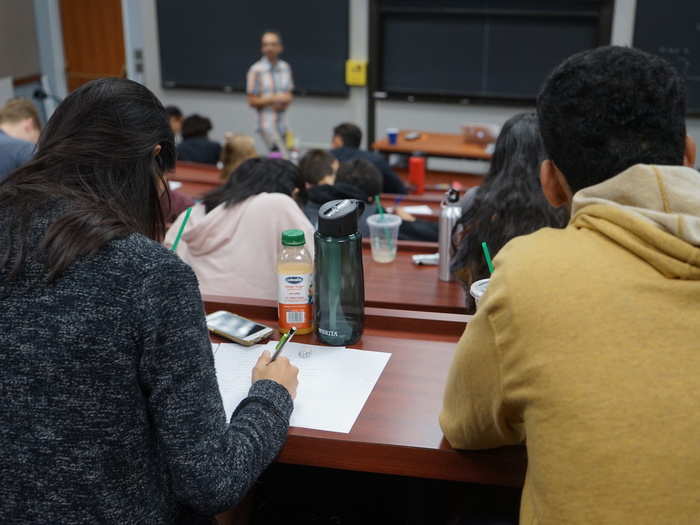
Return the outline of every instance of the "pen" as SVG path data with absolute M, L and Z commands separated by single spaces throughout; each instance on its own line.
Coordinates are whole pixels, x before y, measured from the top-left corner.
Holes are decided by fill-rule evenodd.
M 267 364 L 274 362 L 283 349 L 287 342 L 288 342 L 292 339 L 296 332 L 296 328 L 292 327 L 288 333 L 284 334 L 275 347 L 275 351 L 271 358 L 270 362 Z
M 184 230 L 189 218 L 192 211 L 193 207 L 190 207 L 186 210 L 184 218 L 181 224 L 179 229 L 175 240 L 171 248 L 171 251 L 176 252 L 178 245 L 183 234 Z

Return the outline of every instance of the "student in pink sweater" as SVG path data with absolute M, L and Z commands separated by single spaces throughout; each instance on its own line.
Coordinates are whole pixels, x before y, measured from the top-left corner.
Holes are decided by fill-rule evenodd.
M 194 206 L 177 249 L 178 255 L 193 268 L 197 276 L 202 294 L 210 294 L 269 299 L 277 299 L 277 281 L 276 266 L 282 231 L 289 229 L 301 229 L 306 235 L 307 247 L 313 255 L 313 228 L 298 204 L 305 197 L 305 187 L 298 170 L 292 163 L 279 159 L 259 159 L 255 158 L 243 163 L 225 185 L 211 192 L 199 203 Z M 182 213 L 166 233 L 165 245 L 171 248 L 184 217 Z

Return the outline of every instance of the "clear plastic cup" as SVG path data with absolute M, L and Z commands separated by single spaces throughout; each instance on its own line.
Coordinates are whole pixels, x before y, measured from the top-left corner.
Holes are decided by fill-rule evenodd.
M 396 145 L 397 143 L 399 131 L 398 128 L 387 128 L 386 132 L 387 134 L 388 141 L 390 145 Z
M 487 278 L 476 281 L 471 285 L 470 290 L 470 295 L 474 298 L 477 309 L 481 299 L 486 292 L 490 280 L 491 279 Z
M 376 214 L 368 217 L 367 221 L 370 231 L 371 250 L 373 261 L 381 263 L 390 263 L 396 258 L 398 234 L 400 225 L 402 221 L 400 217 L 390 214 Z

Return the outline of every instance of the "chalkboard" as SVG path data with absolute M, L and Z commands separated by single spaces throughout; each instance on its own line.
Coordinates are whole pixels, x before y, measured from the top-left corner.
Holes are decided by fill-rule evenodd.
M 609 43 L 610 2 L 602 0 L 573 0 L 566 2 L 520 0 L 438 0 L 431 2 L 420 0 L 380 0 L 378 29 L 380 50 L 378 58 L 381 62 L 377 89 L 389 97 L 416 96 L 473 97 L 533 101 L 549 72 L 564 59 L 574 53 Z
M 281 31 L 285 51 L 281 58 L 287 61 L 292 69 L 297 94 L 348 96 L 344 75 L 345 62 L 348 57 L 349 23 L 349 0 L 306 0 L 299 2 L 284 0 L 237 0 L 233 1 L 211 0 L 157 0 L 157 7 L 162 81 L 164 88 L 187 88 L 244 91 L 247 70 L 260 56 L 260 37 L 267 28 Z
M 676 0 L 672 3 L 655 0 L 637 0 L 637 6 L 634 35 L 634 47 L 662 56 L 671 62 L 686 79 L 688 96 L 688 113 L 700 114 L 700 2 L 696 0 Z

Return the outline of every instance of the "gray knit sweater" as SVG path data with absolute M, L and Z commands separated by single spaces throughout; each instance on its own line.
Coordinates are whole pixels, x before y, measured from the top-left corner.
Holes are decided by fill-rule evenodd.
M 185 510 L 209 516 L 234 506 L 277 454 L 285 441 L 293 402 L 285 389 L 273 381 L 257 381 L 228 423 L 219 394 L 197 281 L 190 268 L 162 247 L 138 234 L 108 244 L 98 254 L 80 259 L 55 283 L 47 286 L 44 267 L 32 258 L 19 278 L 11 282 L 0 271 L 0 523 L 171 523 Z M 0 245 L 5 241 L 0 226 Z

